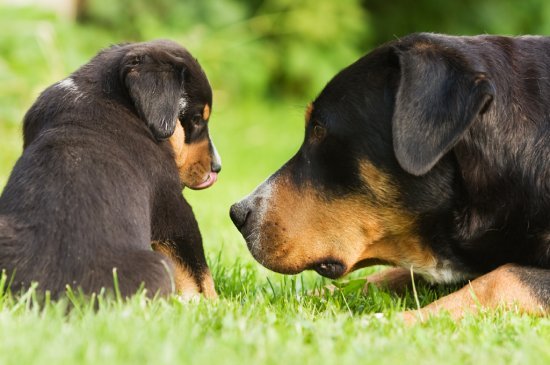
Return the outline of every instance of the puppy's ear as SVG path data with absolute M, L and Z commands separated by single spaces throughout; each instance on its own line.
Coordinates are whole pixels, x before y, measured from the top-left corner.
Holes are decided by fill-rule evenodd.
M 486 111 L 494 95 L 494 89 L 490 81 L 483 72 L 477 72 L 469 68 L 464 59 L 456 59 L 428 46 L 402 50 L 395 50 L 399 58 L 400 70 L 400 77 L 392 123 L 393 145 L 397 160 L 405 171 L 418 176 L 426 173 L 456 144 L 479 114 Z
M 176 126 L 178 115 L 182 107 L 181 102 L 183 94 L 183 75 L 184 69 L 169 65 L 156 63 L 150 56 L 130 55 L 126 61 L 126 70 L 124 80 L 127 90 L 140 117 L 146 122 L 152 133 L 157 140 L 162 140 L 171 136 L 174 132 Z

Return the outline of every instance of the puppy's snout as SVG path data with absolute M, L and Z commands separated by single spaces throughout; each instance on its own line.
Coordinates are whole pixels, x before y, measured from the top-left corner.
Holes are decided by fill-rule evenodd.
M 246 199 L 232 205 L 230 209 L 230 217 L 237 228 L 240 232 L 245 225 L 248 217 L 249 217 L 251 210 L 250 205 Z
M 220 163 L 213 161 L 211 164 L 211 171 L 217 173 L 219 173 L 220 172 L 222 168 L 221 163 Z
M 211 140 L 210 145 L 212 158 L 211 165 L 211 171 L 217 173 L 218 173 L 222 170 L 221 158 L 215 146 Z

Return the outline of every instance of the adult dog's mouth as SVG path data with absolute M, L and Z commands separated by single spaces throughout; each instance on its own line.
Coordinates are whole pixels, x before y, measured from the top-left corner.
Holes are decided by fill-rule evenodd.
M 209 172 L 205 180 L 201 183 L 197 185 L 191 186 L 188 187 L 191 189 L 196 190 L 200 190 L 205 189 L 213 185 L 217 180 L 218 173 L 214 172 Z
M 336 279 L 342 276 L 346 273 L 346 265 L 341 262 L 337 260 L 327 260 L 325 261 L 321 261 L 310 266 L 310 270 L 311 269 L 315 271 L 320 275 L 332 279 Z

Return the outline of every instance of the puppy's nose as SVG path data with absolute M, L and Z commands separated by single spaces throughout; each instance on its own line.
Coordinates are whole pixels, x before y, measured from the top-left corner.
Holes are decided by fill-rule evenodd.
M 222 167 L 221 163 L 221 159 L 219 154 L 215 146 L 211 140 L 210 143 L 212 156 L 211 169 L 212 172 L 218 173 L 220 172 Z
M 220 172 L 222 167 L 221 164 L 213 161 L 211 164 L 211 171 L 217 173 L 219 173 Z
M 239 202 L 232 205 L 230 209 L 230 217 L 236 227 L 240 230 L 243 228 L 250 213 L 250 208 L 245 200 Z

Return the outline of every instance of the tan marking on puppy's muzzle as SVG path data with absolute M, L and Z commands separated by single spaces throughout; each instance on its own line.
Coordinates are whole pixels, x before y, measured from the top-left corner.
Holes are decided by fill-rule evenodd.
M 185 186 L 192 188 L 199 186 L 204 185 L 205 181 L 213 175 L 217 179 L 217 174 L 212 174 L 212 158 L 220 159 L 216 156 L 212 156 L 210 148 L 210 140 L 207 138 L 203 140 L 189 144 L 185 143 L 185 132 L 178 119 L 175 130 L 169 140 L 173 150 L 175 163 L 178 169 L 180 180 Z

